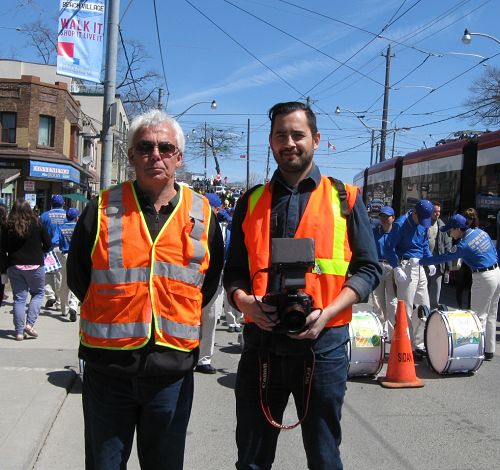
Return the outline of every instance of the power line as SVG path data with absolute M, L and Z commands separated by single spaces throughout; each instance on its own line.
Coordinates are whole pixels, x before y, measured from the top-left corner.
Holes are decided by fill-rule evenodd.
M 164 61 L 163 57 L 162 46 L 160 36 L 158 21 L 156 2 L 156 0 L 153 0 L 154 13 L 156 29 L 158 43 L 161 62 L 164 81 L 166 89 L 166 108 L 168 108 L 168 103 L 170 95 L 166 74 Z

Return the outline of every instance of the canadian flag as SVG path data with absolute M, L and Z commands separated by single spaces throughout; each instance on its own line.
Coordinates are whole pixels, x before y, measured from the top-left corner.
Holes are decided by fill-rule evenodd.
M 336 151 L 336 146 L 328 140 L 328 144 L 327 145 L 329 150 L 332 149 L 330 150 Z

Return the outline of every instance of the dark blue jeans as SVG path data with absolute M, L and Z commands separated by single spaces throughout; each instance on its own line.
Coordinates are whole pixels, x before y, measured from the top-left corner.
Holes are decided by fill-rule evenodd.
M 137 428 L 137 448 L 141 469 L 158 470 L 181 470 L 183 466 L 186 432 L 191 411 L 193 396 L 193 373 L 178 377 L 116 377 L 100 373 L 87 366 L 84 371 L 82 396 L 85 430 L 86 470 L 126 470 L 133 442 L 134 432 Z
M 347 379 L 348 358 L 346 345 L 349 339 L 348 326 L 326 329 L 313 345 L 316 362 L 313 376 L 311 393 L 307 415 L 301 425 L 303 442 L 309 469 L 318 470 L 335 470 L 343 468 L 339 449 L 341 438 L 340 420 Z M 275 457 L 275 451 L 280 430 L 269 424 L 261 409 L 259 387 L 259 348 L 245 342 L 245 347 L 238 368 L 235 393 L 237 418 L 236 438 L 238 450 L 238 461 L 235 467 L 240 470 L 267 470 L 271 468 Z M 273 418 L 280 423 L 291 392 L 294 397 L 298 416 L 302 417 L 304 413 L 304 389 L 303 385 L 304 357 L 270 353 L 270 366 L 268 392 L 268 402 Z

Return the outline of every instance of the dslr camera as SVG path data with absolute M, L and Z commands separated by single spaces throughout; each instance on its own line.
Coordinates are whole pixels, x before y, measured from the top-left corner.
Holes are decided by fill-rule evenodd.
M 262 302 L 277 308 L 279 323 L 273 328 L 273 332 L 284 334 L 296 334 L 305 330 L 306 318 L 312 310 L 313 300 L 308 294 L 301 290 L 306 286 L 305 274 L 312 271 L 312 267 L 315 265 L 314 248 L 314 240 L 310 238 L 293 239 L 289 238 L 273 238 L 271 242 L 271 252 L 270 281 L 269 286 L 276 287 L 262 297 Z

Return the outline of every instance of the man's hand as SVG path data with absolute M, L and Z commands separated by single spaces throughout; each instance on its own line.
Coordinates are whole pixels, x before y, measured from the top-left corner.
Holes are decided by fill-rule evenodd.
M 298 334 L 287 334 L 291 338 L 301 340 L 308 339 L 312 340 L 316 339 L 324 328 L 326 323 L 326 316 L 322 315 L 323 311 L 319 309 L 314 309 L 306 318 L 306 330 Z
M 420 264 L 420 259 L 418 258 L 410 258 L 409 260 L 409 264 L 413 267 L 419 266 Z
M 237 289 L 233 296 L 234 302 L 240 311 L 249 317 L 261 329 L 271 332 L 273 328 L 278 322 L 278 317 L 277 313 L 272 313 L 276 311 L 276 307 L 262 303 L 262 296 L 255 296 L 247 294 L 241 289 Z
M 434 276 L 436 273 L 436 267 L 433 265 L 429 265 L 428 268 L 429 276 Z
M 407 281 L 407 276 L 403 269 L 401 267 L 397 267 L 393 269 L 394 275 L 394 277 L 396 281 L 402 283 Z

